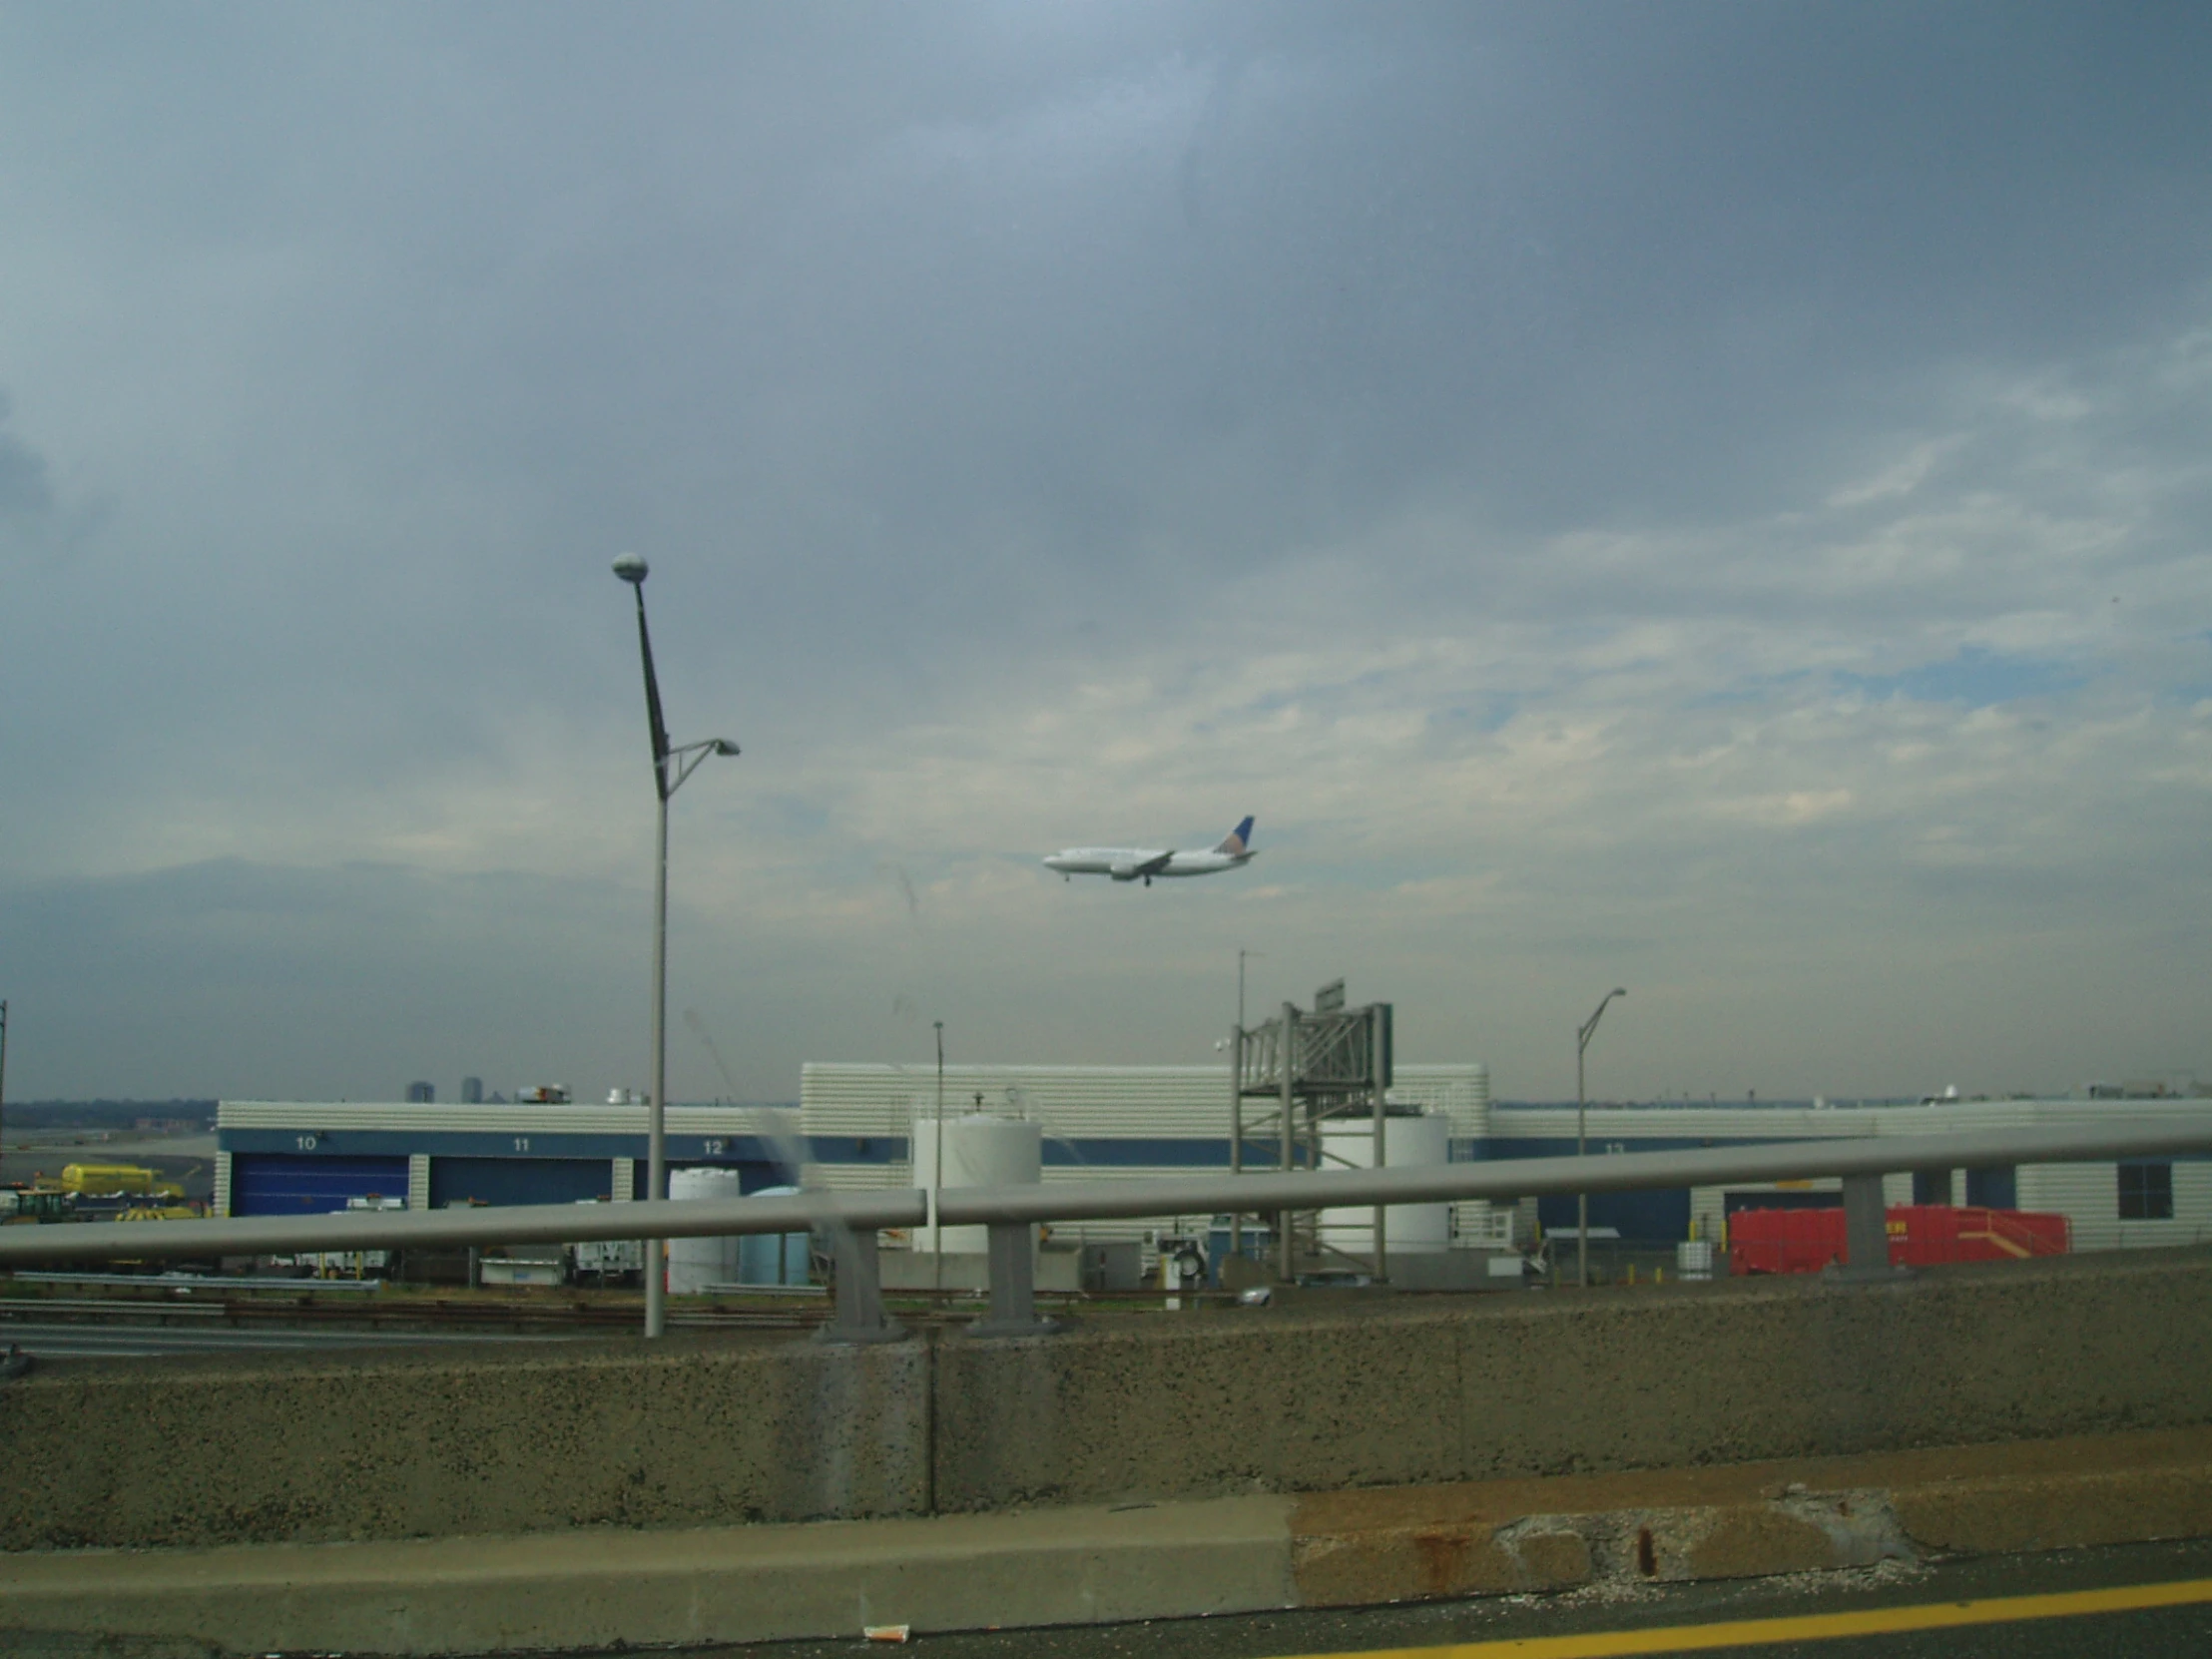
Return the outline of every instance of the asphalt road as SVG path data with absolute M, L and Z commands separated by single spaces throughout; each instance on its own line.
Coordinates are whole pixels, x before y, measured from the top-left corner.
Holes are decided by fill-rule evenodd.
M 1459 1648 L 1457 1659 L 1501 1659 L 1517 1650 L 1526 1659 L 1577 1659 L 1650 1653 L 1743 1655 L 1753 1659 L 1943 1659 L 2001 1653 L 2008 1659 L 2202 1659 L 2212 1652 L 2212 1602 L 1864 1635 L 1812 1636 L 1807 1628 L 1832 1615 L 1994 1602 L 2007 1598 L 2212 1579 L 2212 1540 L 1906 1567 L 1744 1582 L 1408 1605 L 1351 1612 L 1286 1613 L 1016 1632 L 921 1635 L 899 1648 L 850 1639 L 692 1650 L 697 1656 L 749 1654 L 766 1659 L 851 1659 L 860 1653 L 930 1659 L 1262 1659 Z M 1787 1620 L 1801 1628 L 1788 1639 L 1742 1646 L 1743 1621 Z

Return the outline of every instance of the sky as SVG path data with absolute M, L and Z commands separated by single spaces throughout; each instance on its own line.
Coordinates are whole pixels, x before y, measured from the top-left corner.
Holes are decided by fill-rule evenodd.
M 671 1096 L 794 1100 L 805 1060 L 930 1061 L 936 1020 L 959 1062 L 1205 1064 L 1235 1019 L 1240 949 L 1255 1011 L 1334 979 L 1394 1006 L 1402 1060 L 1487 1063 L 1498 1098 L 1572 1098 L 1576 1025 L 1619 984 L 1588 1061 L 1599 1099 L 2060 1091 L 2089 1080 L 2212 1074 L 2212 12 L 2184 6 L 1016 3 L 67 6 L 0 1 L 0 969 L 12 1097 L 395 1099 L 407 1082 L 642 1086 L 648 1073 L 654 803 L 631 599 L 608 566 L 639 552 L 674 737 L 735 739 L 671 804 Z M 1057 878 L 1037 858 L 1069 843 L 1209 846 L 1250 813 L 1260 856 L 1239 873 L 1145 886 Z

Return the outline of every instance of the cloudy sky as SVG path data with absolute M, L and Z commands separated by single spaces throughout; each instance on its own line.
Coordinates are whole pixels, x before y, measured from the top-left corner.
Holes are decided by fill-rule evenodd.
M 1875 1095 L 2212 1071 L 2212 13 L 2182 6 L 886 4 L 0 7 L 0 967 L 11 1096 L 393 1097 L 408 1079 L 640 1084 L 646 1075 L 653 805 L 632 613 L 609 560 L 642 553 L 672 728 L 745 746 L 686 785 L 674 808 L 672 1091 L 789 1100 L 805 1059 L 926 1060 L 936 1018 L 963 1060 L 1199 1063 L 1234 1017 L 1239 946 L 1257 1007 L 1345 973 L 1356 997 L 1394 1000 L 1403 1058 L 1487 1061 L 1500 1098 L 1571 1096 L 1575 1025 L 1612 984 L 1629 987 L 1590 1054 L 1597 1095 Z M 1250 812 L 1262 855 L 1240 874 L 1144 888 L 1055 878 L 1037 855 L 1076 841 L 1209 844 Z

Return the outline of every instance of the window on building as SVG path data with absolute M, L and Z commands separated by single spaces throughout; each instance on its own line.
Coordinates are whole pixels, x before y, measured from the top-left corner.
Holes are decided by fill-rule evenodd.
M 2016 1171 L 2011 1166 L 1966 1170 L 1965 1185 L 1965 1203 L 1970 1206 L 2007 1210 L 2017 1208 Z
M 2174 1217 L 2171 1163 L 2123 1163 L 2116 1166 L 2119 1220 L 2165 1220 Z
M 1950 1205 L 1952 1196 L 1951 1172 L 1947 1170 L 1918 1171 L 1913 1173 L 1913 1204 L 1918 1205 Z

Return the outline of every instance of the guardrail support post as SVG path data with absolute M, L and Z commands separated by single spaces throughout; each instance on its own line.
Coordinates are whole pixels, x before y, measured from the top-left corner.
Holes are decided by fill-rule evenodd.
M 969 1326 L 969 1335 L 994 1337 L 1048 1335 L 1064 1329 L 1059 1322 L 1039 1318 L 1035 1310 L 1033 1264 L 1034 1236 L 1030 1223 L 991 1223 L 988 1228 L 989 1310 L 987 1316 Z
M 1883 1176 L 1879 1174 L 1847 1175 L 1842 1179 L 1846 1228 L 1846 1254 L 1837 1277 L 1854 1282 L 1894 1279 L 1908 1274 L 1909 1270 L 1891 1266 Z
M 882 1308 L 877 1236 L 873 1228 L 858 1229 L 831 1224 L 830 1231 L 835 1267 L 833 1318 L 817 1333 L 820 1340 L 831 1343 L 874 1343 L 902 1340 L 908 1333 L 888 1320 Z

